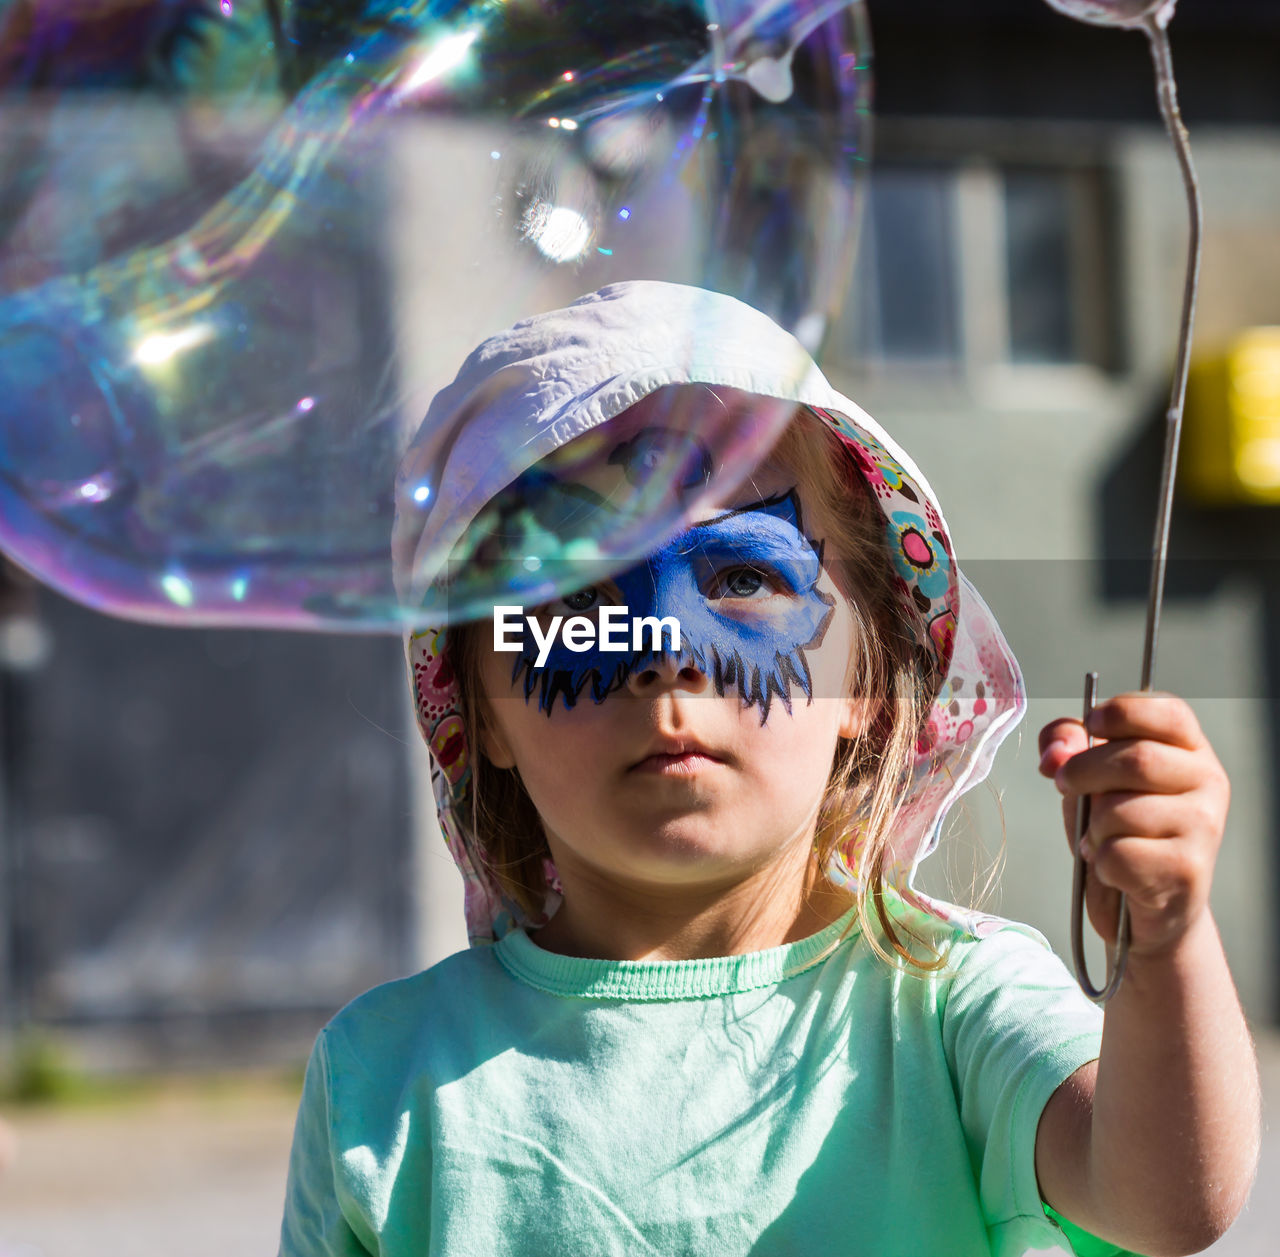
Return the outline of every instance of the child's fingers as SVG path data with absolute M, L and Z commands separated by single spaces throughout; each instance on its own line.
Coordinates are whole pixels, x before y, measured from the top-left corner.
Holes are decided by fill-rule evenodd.
M 1090 873 L 1102 886 L 1125 895 L 1137 906 L 1152 912 L 1164 912 L 1172 905 L 1204 897 L 1209 883 L 1205 852 L 1198 843 L 1154 839 L 1143 836 L 1112 836 L 1089 855 Z
M 1093 797 L 1085 846 L 1087 855 L 1094 853 L 1107 842 L 1127 837 L 1138 836 L 1154 840 L 1190 838 L 1208 838 L 1215 846 L 1221 830 L 1221 812 L 1214 797 L 1209 792 L 1196 792 L 1180 795 L 1160 795 L 1124 792 L 1111 792 Z
M 1089 918 L 1100 935 L 1109 942 L 1116 941 L 1119 899 L 1122 893 L 1128 904 L 1131 944 L 1135 951 L 1150 952 L 1162 949 L 1177 941 L 1207 904 L 1212 861 L 1198 844 L 1127 836 L 1110 839 L 1091 857 L 1085 895 Z
M 1097 706 L 1084 723 L 1059 719 L 1040 733 L 1041 773 L 1052 777 L 1063 796 L 1063 814 L 1069 844 L 1074 833 L 1077 799 L 1086 794 L 1092 801 L 1083 852 L 1089 864 L 1085 901 L 1091 922 L 1104 938 L 1115 941 L 1120 894 L 1129 902 L 1130 935 L 1134 949 L 1148 952 L 1173 945 L 1207 904 L 1213 866 L 1224 830 L 1230 790 L 1226 775 L 1187 704 L 1168 694 L 1124 694 Z M 1086 749 L 1085 727 L 1099 743 Z
M 1199 752 L 1145 738 L 1135 738 L 1109 742 L 1080 752 L 1064 762 L 1054 775 L 1055 783 L 1063 793 L 1095 795 L 1111 791 L 1127 791 L 1163 794 L 1178 794 L 1199 788 L 1214 771 L 1217 763 Z
M 1044 727 L 1039 733 L 1039 751 L 1041 756 L 1039 771 L 1044 777 L 1053 778 L 1065 762 L 1088 747 L 1088 737 L 1081 722 L 1073 719 L 1062 718 L 1054 721 Z
M 1118 695 L 1097 705 L 1084 723 L 1095 738 L 1110 740 L 1127 739 L 1148 739 L 1195 751 L 1208 744 L 1193 711 L 1185 701 L 1175 695 L 1163 693 L 1138 692 Z
M 1080 719 L 1060 718 L 1043 727 L 1039 735 L 1039 748 L 1041 755 L 1038 771 L 1044 776 L 1054 780 L 1064 764 L 1088 748 L 1088 736 Z M 1075 795 L 1063 792 L 1062 811 L 1065 836 L 1069 849 L 1074 850 L 1074 838 L 1076 823 L 1077 800 Z

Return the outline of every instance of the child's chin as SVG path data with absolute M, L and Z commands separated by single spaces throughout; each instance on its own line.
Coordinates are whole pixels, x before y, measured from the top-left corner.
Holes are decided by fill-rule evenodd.
M 659 882 L 686 883 L 691 880 L 714 879 L 733 879 L 737 874 L 755 871 L 768 853 L 748 850 L 746 844 L 726 844 L 724 827 L 715 825 L 707 816 L 692 816 L 664 822 L 634 839 L 632 854 L 643 876 Z

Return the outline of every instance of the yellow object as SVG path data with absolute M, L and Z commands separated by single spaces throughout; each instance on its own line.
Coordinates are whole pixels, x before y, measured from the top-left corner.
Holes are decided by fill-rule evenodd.
M 1191 498 L 1208 505 L 1280 503 L 1280 327 L 1260 327 L 1244 330 L 1231 341 L 1224 352 L 1198 361 L 1190 372 L 1180 463 L 1180 484 Z

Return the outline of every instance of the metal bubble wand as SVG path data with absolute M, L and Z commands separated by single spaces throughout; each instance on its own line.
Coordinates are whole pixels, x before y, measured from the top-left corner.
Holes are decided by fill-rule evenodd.
M 1188 252 L 1177 356 L 1169 405 L 1166 414 L 1164 453 L 1154 536 L 1140 690 L 1151 691 L 1167 566 L 1171 516 L 1202 253 L 1202 208 L 1200 190 L 1192 160 L 1188 134 L 1180 113 L 1167 30 L 1177 0 L 1046 0 L 1057 11 L 1090 24 L 1143 30 L 1148 38 L 1154 63 L 1160 110 L 1178 160 L 1187 196 L 1189 219 Z M 1087 868 L 1080 849 L 1089 824 L 1090 800 L 1086 795 L 1078 800 L 1074 842 L 1074 866 L 1071 931 L 1072 949 L 1076 976 L 1086 996 L 1103 1005 L 1117 992 L 1124 974 L 1129 948 L 1128 904 L 1122 894 L 1119 901 L 1116 942 L 1110 956 L 1106 984 L 1099 990 L 1090 980 L 1084 955 L 1083 928 Z M 1092 671 L 1085 679 L 1084 714 L 1086 718 L 1096 703 L 1098 675 Z

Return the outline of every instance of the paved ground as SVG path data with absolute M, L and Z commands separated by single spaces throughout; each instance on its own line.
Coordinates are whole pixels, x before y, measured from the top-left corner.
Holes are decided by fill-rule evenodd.
M 276 1252 L 287 1156 L 298 1097 L 281 1085 L 249 1085 L 223 1091 L 185 1089 L 147 1100 L 50 1111 L 20 1111 L 7 1116 L 18 1143 L 13 1163 L 0 1181 L 0 1257 L 270 1257 Z
M 221 1090 L 185 1088 L 148 1099 L 58 1111 L 27 1111 L 8 1114 L 17 1142 L 12 1164 L 0 1179 L 0 1257 L 272 1257 L 275 1249 L 296 1094 L 281 1084 L 243 1082 Z M 1271 1033 L 1260 1041 L 1267 1118 L 1262 1167 L 1251 1205 L 1231 1233 L 1210 1250 L 1214 1257 L 1275 1257 L 1280 1250 L 1280 1034 Z

